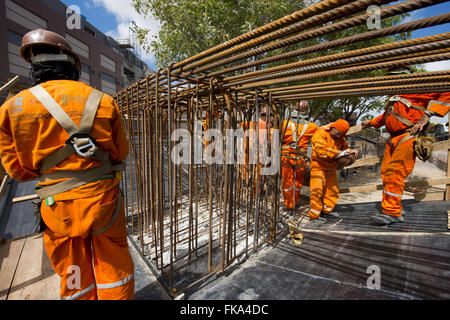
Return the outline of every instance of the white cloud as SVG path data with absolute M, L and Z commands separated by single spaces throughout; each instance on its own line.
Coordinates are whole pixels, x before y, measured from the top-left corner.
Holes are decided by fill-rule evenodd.
M 442 60 L 444 61 L 440 61 L 428 63 L 424 64 L 425 67 L 427 71 L 431 72 L 432 71 L 437 71 L 450 70 L 450 60 Z
M 150 16 L 144 17 L 138 14 L 132 6 L 131 4 L 131 0 L 94 0 L 93 2 L 95 6 L 105 8 L 110 13 L 114 15 L 117 21 L 117 28 L 114 30 L 110 30 L 104 33 L 116 39 L 125 39 L 129 37 L 129 28 L 133 20 L 138 26 L 149 30 L 149 37 L 156 37 L 160 29 L 160 24 L 157 20 Z M 141 58 L 153 67 L 156 60 L 153 52 L 146 52 L 141 48 Z

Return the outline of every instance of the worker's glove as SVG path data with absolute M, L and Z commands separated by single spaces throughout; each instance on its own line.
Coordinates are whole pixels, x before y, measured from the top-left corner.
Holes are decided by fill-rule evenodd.
M 428 160 L 431 156 L 432 154 L 433 144 L 436 140 L 431 137 L 421 136 L 417 138 L 416 138 L 414 142 L 414 149 L 416 154 L 418 158 L 424 162 Z

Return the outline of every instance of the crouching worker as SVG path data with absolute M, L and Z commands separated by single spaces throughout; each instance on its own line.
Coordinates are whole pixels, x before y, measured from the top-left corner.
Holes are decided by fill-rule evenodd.
M 314 223 L 318 221 L 325 222 L 327 218 L 338 218 L 339 214 L 333 210 L 339 198 L 339 189 L 336 170 L 341 169 L 346 165 L 350 164 L 356 160 L 358 152 L 350 149 L 346 141 L 345 136 L 349 129 L 349 125 L 347 121 L 341 119 L 327 126 L 319 128 L 313 136 L 311 141 L 312 147 L 310 189 L 310 209 L 309 214 L 310 220 Z
M 23 38 L 20 54 L 31 66 L 31 74 L 37 85 L 21 92 L 5 103 L 0 110 L 0 154 L 3 165 L 13 179 L 24 181 L 40 178 L 36 190 L 42 202 L 40 206 L 42 218 L 46 225 L 43 236 L 45 248 L 52 266 L 61 279 L 61 299 L 100 299 L 105 300 L 130 299 L 134 297 L 133 261 L 129 252 L 123 202 L 118 185 L 118 173 L 122 168 L 121 163 L 128 155 L 128 144 L 118 108 L 112 98 L 79 81 L 81 61 L 63 37 L 50 31 L 38 29 L 27 33 Z

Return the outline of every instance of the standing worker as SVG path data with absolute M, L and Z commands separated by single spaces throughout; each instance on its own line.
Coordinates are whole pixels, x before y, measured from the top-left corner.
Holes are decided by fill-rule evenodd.
M 416 147 L 427 140 L 417 139 L 413 136 L 422 133 L 432 116 L 444 117 L 448 112 L 450 107 L 450 93 L 421 93 L 390 96 L 384 113 L 376 118 L 362 122 L 363 128 L 372 127 L 379 128 L 384 125 L 391 136 L 387 141 L 381 167 L 381 176 L 383 183 L 382 212 L 372 217 L 373 222 L 378 225 L 387 225 L 404 222 L 401 201 L 405 186 L 405 181 L 414 168 L 416 155 L 424 161 L 430 156 L 431 146 L 428 147 L 428 155 L 422 155 L 420 151 L 425 149 Z M 414 72 L 411 66 L 405 66 L 394 70 L 390 70 L 390 74 L 406 74 Z
M 43 237 L 45 247 L 52 266 L 61 279 L 61 299 L 100 299 L 105 300 L 132 299 L 134 295 L 133 261 L 129 252 L 122 196 L 118 184 L 119 172 L 128 153 L 128 144 L 118 107 L 112 98 L 83 83 L 78 82 L 81 67 L 79 58 L 62 36 L 46 30 L 38 29 L 25 34 L 20 51 L 22 57 L 31 64 L 31 75 L 37 85 L 16 95 L 2 106 L 0 112 L 0 154 L 3 165 L 13 179 L 24 181 L 41 178 L 35 189 L 43 203 L 39 205 L 45 228 Z
M 344 165 L 348 165 L 355 161 L 358 154 L 356 150 L 349 149 L 345 136 L 349 129 L 349 123 L 342 118 L 327 126 L 319 128 L 313 136 L 311 141 L 312 147 L 310 189 L 310 207 L 309 216 L 311 221 L 325 220 L 320 218 L 338 218 L 339 214 L 333 210 L 339 198 L 339 189 L 336 170 L 342 168 L 342 160 L 350 159 Z
M 300 192 L 304 182 L 304 176 L 306 167 L 308 162 L 307 157 L 307 150 L 309 141 L 319 127 L 313 123 L 303 123 L 301 115 L 308 111 L 308 101 L 299 101 L 294 110 L 291 110 L 291 120 L 287 120 L 283 121 L 282 128 L 283 135 L 282 140 L 282 152 L 281 156 L 282 174 L 282 185 L 281 187 L 286 210 L 291 214 L 299 203 L 300 197 Z

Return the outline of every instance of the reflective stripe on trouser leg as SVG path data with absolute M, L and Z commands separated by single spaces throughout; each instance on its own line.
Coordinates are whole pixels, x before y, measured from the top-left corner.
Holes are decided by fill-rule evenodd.
M 47 228 L 44 232 L 44 244 L 51 264 L 56 273 L 60 276 L 60 293 L 61 299 L 68 300 L 93 300 L 97 299 L 97 294 L 95 288 L 95 279 L 93 271 L 90 237 L 85 238 L 79 237 L 72 238 L 60 235 Z
M 323 199 L 323 211 L 327 213 L 332 212 L 339 198 L 340 193 L 339 190 L 337 175 L 335 170 L 330 170 L 325 172 L 325 185 Z
M 325 171 L 312 168 L 311 170 L 310 187 L 310 207 L 309 216 L 311 219 L 315 219 L 319 217 L 322 211 L 323 207 L 322 197 L 323 198 L 325 183 Z
M 305 166 L 295 169 L 287 165 L 282 165 L 282 184 L 281 188 L 286 209 L 293 209 L 299 202 L 301 193 L 300 193 L 303 183 L 305 170 Z M 288 160 L 292 161 L 292 166 L 294 165 L 295 161 L 293 161 L 291 159 L 283 158 L 283 160 L 290 164 L 291 162 L 287 162 Z M 294 196 L 295 198 L 295 205 L 294 202 Z M 295 184 L 293 183 L 295 179 Z
M 128 248 L 126 227 L 125 222 L 124 210 L 122 206 L 119 216 L 114 224 L 110 228 L 100 235 L 92 235 L 93 258 L 98 298 L 101 300 L 118 300 L 133 299 L 134 295 L 134 265 Z
M 391 140 L 394 149 L 387 145 L 385 152 L 381 169 L 381 175 L 383 182 L 383 189 L 382 212 L 389 215 L 396 216 L 401 216 L 401 212 L 402 206 L 401 201 L 403 193 L 404 193 L 405 181 L 414 168 L 415 162 L 415 157 L 413 145 L 414 138 L 399 145 L 396 145 L 402 136 L 398 136 Z

